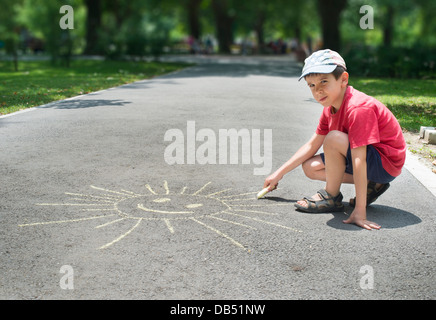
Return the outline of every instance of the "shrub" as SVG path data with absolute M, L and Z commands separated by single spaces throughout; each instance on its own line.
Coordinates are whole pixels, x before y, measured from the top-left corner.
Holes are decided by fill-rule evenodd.
M 382 46 L 376 47 L 362 46 L 356 45 L 344 50 L 343 56 L 347 64 L 348 71 L 352 74 L 356 76 L 383 77 L 412 78 L 436 78 L 436 49 L 417 45 L 411 48 L 399 47 L 388 47 Z

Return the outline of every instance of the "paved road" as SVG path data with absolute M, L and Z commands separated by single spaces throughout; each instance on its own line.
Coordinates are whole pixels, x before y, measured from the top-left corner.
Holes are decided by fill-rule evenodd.
M 368 217 L 382 225 L 380 231 L 369 231 L 341 223 L 348 213 L 322 214 L 305 214 L 294 211 L 294 201 L 314 193 L 324 184 L 307 180 L 299 168 L 281 180 L 280 188 L 261 200 L 256 200 L 255 195 L 261 188 L 267 171 L 276 170 L 313 132 L 321 111 L 303 82 L 296 82 L 300 67 L 288 58 L 225 58 L 203 59 L 195 66 L 176 73 L 55 103 L 0 119 L 1 198 L 0 207 L 0 298 L 5 299 L 435 299 L 435 215 L 436 199 L 407 169 L 393 182 L 389 191 L 368 210 Z M 232 143 L 219 134 L 238 132 L 245 137 Z M 354 196 L 353 187 L 345 186 L 342 191 L 346 200 Z

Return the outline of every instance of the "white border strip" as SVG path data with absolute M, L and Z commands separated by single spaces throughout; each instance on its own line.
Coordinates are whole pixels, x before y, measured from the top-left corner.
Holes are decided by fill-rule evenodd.
M 73 100 L 86 95 L 87 94 L 82 95 L 74 96 L 60 100 L 57 100 L 46 103 L 48 104 L 40 105 L 28 108 L 14 112 L 4 115 L 0 115 L 0 119 L 5 118 L 27 112 L 32 111 L 39 109 L 48 108 L 52 106 L 54 104 L 59 103 L 63 101 Z M 107 90 L 109 89 L 104 89 Z
M 0 119 L 5 118 L 19 114 L 24 113 L 35 110 L 36 109 L 38 108 L 36 107 L 33 107 L 29 108 L 21 110 L 11 113 L 3 115 L 0 115 Z
M 436 197 L 436 174 L 431 171 L 431 169 L 422 163 L 420 161 L 417 156 L 413 154 L 407 149 L 406 157 L 406 161 L 404 167 L 419 181 Z

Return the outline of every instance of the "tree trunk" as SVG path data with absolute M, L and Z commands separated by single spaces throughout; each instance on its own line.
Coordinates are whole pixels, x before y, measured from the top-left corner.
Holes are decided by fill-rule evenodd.
M 101 22 L 101 4 L 100 0 L 85 0 L 85 4 L 87 8 L 88 14 L 87 12 L 86 31 L 86 47 L 84 53 L 87 54 L 98 54 L 98 30 L 100 26 Z
M 394 9 L 392 5 L 388 5 L 387 10 L 385 24 L 383 32 L 383 42 L 385 46 L 391 46 L 393 37 L 393 32 L 394 26 L 393 22 L 394 14 Z
M 258 46 L 258 53 L 262 53 L 264 51 L 265 47 L 264 27 L 265 19 L 266 21 L 266 16 L 264 11 L 259 11 L 257 15 L 257 18 L 255 22 L 254 30 L 256 31 Z
M 231 53 L 231 46 L 233 42 L 233 17 L 228 16 L 228 8 L 226 0 L 212 0 L 212 6 L 215 18 L 215 22 L 218 42 L 219 42 L 219 51 L 222 53 Z
M 201 28 L 199 16 L 199 8 L 202 1 L 203 0 L 189 0 L 187 7 L 188 11 L 188 21 L 190 33 L 195 39 L 199 39 L 201 36 Z
M 340 22 L 340 15 L 342 11 L 346 6 L 347 0 L 318 0 L 318 7 L 321 19 L 322 32 L 323 40 L 323 47 L 326 48 L 331 49 L 335 51 L 339 51 L 341 47 L 341 42 L 339 26 Z

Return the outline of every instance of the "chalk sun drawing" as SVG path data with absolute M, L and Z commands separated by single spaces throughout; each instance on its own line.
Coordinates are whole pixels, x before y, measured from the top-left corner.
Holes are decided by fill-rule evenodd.
M 66 203 L 37 203 L 38 206 L 71 206 L 83 211 L 96 212 L 100 214 L 87 217 L 73 219 L 49 221 L 20 224 L 19 227 L 27 227 L 79 222 L 100 219 L 113 219 L 95 227 L 96 229 L 103 228 L 121 221 L 128 221 L 132 223 L 130 229 L 118 235 L 111 241 L 96 249 L 106 249 L 116 244 L 133 232 L 141 223 L 153 220 L 161 221 L 172 235 L 176 232 L 178 223 L 193 222 L 220 236 L 239 248 L 248 251 L 247 246 L 242 244 L 213 225 L 212 220 L 241 227 L 256 230 L 255 226 L 247 225 L 245 221 L 252 221 L 288 230 L 294 232 L 303 232 L 297 229 L 253 216 L 256 215 L 261 216 L 278 215 L 269 211 L 261 211 L 265 207 L 285 205 L 290 205 L 289 203 L 263 204 L 253 200 L 257 191 L 238 194 L 227 195 L 232 188 L 225 189 L 214 192 L 209 191 L 211 182 L 207 183 L 192 193 L 188 191 L 188 187 L 184 186 L 181 190 L 171 191 L 166 180 L 163 183 L 163 190 L 159 193 L 148 184 L 144 185 L 147 193 L 143 194 L 122 189 L 118 190 L 111 190 L 91 185 L 92 189 L 97 191 L 99 195 L 64 192 L 72 198 Z

